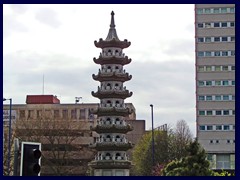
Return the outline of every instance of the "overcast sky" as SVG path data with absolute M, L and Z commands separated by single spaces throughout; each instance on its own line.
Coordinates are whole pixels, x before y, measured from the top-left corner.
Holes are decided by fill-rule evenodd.
M 43 94 L 43 74 L 44 76 L 44 94 L 57 95 L 62 103 L 75 103 L 75 96 L 82 96 L 82 103 L 99 103 L 99 99 L 91 97 L 91 91 L 97 91 L 98 82 L 92 79 L 92 74 L 97 74 L 100 65 L 93 63 L 93 57 L 98 57 L 101 49 L 94 47 L 94 40 L 105 39 L 108 33 L 112 9 L 115 13 L 115 21 L 117 33 L 120 40 L 126 39 L 131 42 L 131 46 L 123 51 L 126 55 L 133 61 L 124 67 L 133 77 L 131 81 L 124 82 L 128 89 L 134 93 L 132 97 L 128 98 L 124 102 L 132 102 L 136 109 L 137 119 L 146 119 L 146 129 L 151 129 L 151 113 L 150 104 L 154 105 L 154 127 L 167 123 L 174 126 L 178 120 L 185 119 L 195 137 L 195 88 L 194 25 L 194 5 L 179 4 L 175 5 L 170 4 L 136 5 L 106 5 L 101 4 L 95 5 L 76 4 L 50 5 L 9 5 L 3 4 L 3 97 L 12 98 L 14 104 L 25 104 L 26 95 Z

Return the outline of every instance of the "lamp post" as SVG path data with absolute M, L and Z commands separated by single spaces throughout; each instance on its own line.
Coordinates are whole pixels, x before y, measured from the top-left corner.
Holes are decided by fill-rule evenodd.
M 151 103 L 150 108 L 151 106 L 151 111 L 152 125 L 152 166 L 154 166 L 154 128 L 153 115 L 153 106 Z
M 9 118 L 9 122 L 8 137 L 8 159 L 7 164 L 8 176 L 10 176 L 10 169 L 11 153 L 11 120 L 12 116 L 11 118 L 12 114 L 12 98 L 7 99 L 3 98 L 3 101 L 9 100 L 10 102 L 10 109 Z

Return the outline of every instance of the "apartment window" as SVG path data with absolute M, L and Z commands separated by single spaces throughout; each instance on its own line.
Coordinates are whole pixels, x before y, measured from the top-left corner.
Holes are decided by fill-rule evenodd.
M 219 142 L 219 140 L 216 140 L 217 145 Z
M 235 56 L 235 51 L 231 51 L 231 56 Z
M 230 27 L 235 27 L 235 22 L 230 22 Z
M 218 22 L 214 22 L 214 27 L 220 27 L 220 23 Z
M 203 9 L 197 9 L 197 14 L 203 14 Z
M 28 110 L 28 118 L 33 118 L 34 114 L 34 110 Z
M 228 80 L 223 80 L 225 81 L 222 81 L 223 86 L 228 86 L 229 84 Z
M 77 112 L 76 114 L 77 110 L 76 109 L 72 109 L 71 112 L 71 119 L 76 119 L 76 116 Z
M 227 8 L 221 8 L 221 13 L 227 13 Z
M 227 140 L 227 144 L 231 143 L 230 142 L 230 140 Z
M 216 115 L 222 115 L 222 111 L 220 110 L 216 110 Z
M 224 125 L 223 128 L 223 130 L 230 130 L 230 126 L 228 125 Z
M 20 110 L 20 118 L 25 118 L 25 110 Z
M 206 112 L 207 115 L 212 115 L 212 111 L 211 110 L 207 110 L 207 114 Z
M 223 95 L 223 100 L 227 101 L 228 99 L 229 101 L 229 95 Z
M 235 115 L 235 110 L 232 110 L 232 115 Z
M 221 71 L 221 66 L 215 66 L 215 71 Z M 219 51 L 219 55 L 220 57 L 220 53 Z
M 62 110 L 63 119 L 68 119 L 68 110 L 64 109 L 65 110 Z
M 223 110 L 223 115 L 229 115 L 229 110 Z
M 235 125 L 233 125 L 233 130 L 235 130 Z
M 219 154 L 218 156 L 217 154 L 216 161 L 217 161 L 216 166 L 217 169 L 230 169 L 230 155 Z
M 235 41 L 235 37 L 230 37 L 230 41 L 232 42 Z
M 205 115 L 205 111 L 199 111 L 199 115 Z
M 205 42 L 211 42 L 211 37 L 205 37 Z
M 206 66 L 206 71 L 211 71 L 212 70 L 211 66 Z
M 86 119 L 85 113 L 85 109 L 80 109 L 80 119 Z
M 200 37 L 202 38 L 198 38 L 197 41 L 200 42 L 204 42 L 204 38 Z
M 198 28 L 203 28 L 203 23 L 199 23 L 197 24 Z
M 227 27 L 227 22 L 222 22 L 221 25 L 221 27 Z
M 211 13 L 211 9 L 210 8 L 206 8 L 205 10 L 205 14 L 210 14 Z
M 222 56 L 228 56 L 228 51 L 222 51 Z
M 205 100 L 205 96 L 198 96 L 199 101 L 204 101 Z
M 206 96 L 206 100 L 208 101 L 212 101 L 212 96 Z
M 222 70 L 224 71 L 228 71 L 228 66 L 222 66 Z
M 199 57 L 203 57 L 204 56 L 204 52 L 197 52 L 197 56 Z
M 232 95 L 232 100 L 235 101 L 235 97 L 236 96 Z
M 204 86 L 204 81 L 198 81 L 199 86 Z
M 235 81 L 232 81 L 232 86 L 235 86 Z
M 227 42 L 228 41 L 228 37 L 222 37 L 222 42 Z
M 215 8 L 214 7 L 213 12 L 216 14 L 220 13 L 219 8 Z
M 205 23 L 205 28 L 211 28 L 211 23 Z
M 205 126 L 204 125 L 200 125 L 199 128 L 199 130 L 205 130 Z
M 198 71 L 203 72 L 204 70 L 204 66 L 198 66 Z
M 212 129 L 213 131 L 213 126 L 211 125 L 207 125 L 207 130 L 211 131 Z
M 214 42 L 220 42 L 220 37 L 214 37 Z
M 54 118 L 59 118 L 59 110 L 54 110 Z
M 221 101 L 221 95 L 216 95 L 215 98 L 216 101 Z
M 206 51 L 205 54 L 205 56 L 210 57 L 211 56 L 211 52 L 210 51 Z
M 206 81 L 206 86 L 212 86 L 212 81 Z
M 213 142 L 213 140 L 208 141 L 210 142 L 211 145 Z M 209 159 L 208 158 L 208 160 L 209 160 Z
M 231 70 L 234 71 L 235 71 L 235 66 L 231 66 Z
M 222 125 L 216 125 L 216 130 L 222 130 Z
M 214 56 L 220 56 L 220 51 L 215 51 L 214 54 Z
M 235 8 L 230 8 L 230 13 L 235 13 Z
M 215 85 L 217 86 L 221 86 L 221 81 L 215 81 Z

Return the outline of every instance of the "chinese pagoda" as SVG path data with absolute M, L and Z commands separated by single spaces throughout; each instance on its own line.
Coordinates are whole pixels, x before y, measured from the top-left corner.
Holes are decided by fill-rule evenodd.
M 95 46 L 102 49 L 98 59 L 93 58 L 93 62 L 102 66 L 97 75 L 92 75 L 93 79 L 100 82 L 97 92 L 92 92 L 92 96 L 100 99 L 100 103 L 98 108 L 91 111 L 99 117 L 94 127 L 91 127 L 91 130 L 96 132 L 99 135 L 94 143 L 89 146 L 96 149 L 97 153 L 94 160 L 89 164 L 93 171 L 93 176 L 129 176 L 129 171 L 132 165 L 126 152 L 129 149 L 133 147 L 133 144 L 127 140 L 126 133 L 132 130 L 132 128 L 125 120 L 133 111 L 127 107 L 124 102 L 125 99 L 132 96 L 132 92 L 129 92 L 123 84 L 125 82 L 131 80 L 132 76 L 125 71 L 123 67 L 131 62 L 131 58 L 126 57 L 122 50 L 129 47 L 131 43 L 125 39 L 124 41 L 119 40 L 115 27 L 114 18 L 114 13 L 112 10 L 111 15 L 111 22 L 109 31 L 106 39 L 104 41 L 101 37 L 98 42 L 94 41 Z

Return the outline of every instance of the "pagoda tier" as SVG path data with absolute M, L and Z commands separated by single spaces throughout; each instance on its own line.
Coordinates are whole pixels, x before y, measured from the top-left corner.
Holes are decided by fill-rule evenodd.
M 90 112 L 97 115 L 98 117 L 105 116 L 121 116 L 126 117 L 132 113 L 132 110 L 128 109 L 130 108 L 118 107 L 98 107 L 98 109 L 91 109 Z
M 118 98 L 125 99 L 132 96 L 133 93 L 131 92 L 128 91 L 130 90 L 101 90 L 99 87 L 97 92 L 92 91 L 91 95 L 100 99 L 107 98 Z
M 95 169 L 130 169 L 132 166 L 131 161 L 127 160 L 100 160 L 102 161 L 95 160 L 90 163 L 90 166 Z
M 132 76 L 133 75 L 129 75 L 129 73 L 126 73 L 122 71 L 123 72 L 103 72 L 99 71 L 97 75 L 93 74 L 92 75 L 93 79 L 97 81 L 103 82 L 104 81 L 118 81 L 123 82 L 131 80 Z
M 116 64 L 125 65 L 130 63 L 131 61 L 130 57 L 129 59 L 128 56 L 122 57 L 114 57 L 116 56 L 111 57 L 107 57 L 99 56 L 99 57 L 97 60 L 94 56 L 93 61 L 97 64 L 103 65 L 108 64 Z
M 131 41 L 130 43 L 129 41 L 125 39 L 124 41 L 121 41 L 115 38 L 113 38 L 109 41 L 110 40 L 103 40 L 101 37 L 98 42 L 95 39 L 94 43 L 96 47 L 101 48 L 113 47 L 117 47 L 122 49 L 127 48 L 131 45 Z
M 95 148 L 98 151 L 127 151 L 127 150 L 132 148 L 133 146 L 134 145 L 130 142 L 125 143 L 123 142 L 97 142 L 94 144 L 90 145 L 91 148 Z
M 133 130 L 132 126 L 128 125 L 130 124 L 124 126 L 122 125 L 111 124 L 105 125 L 101 124 L 103 125 L 96 125 L 95 127 L 91 127 L 91 130 L 94 131 L 95 131 L 100 134 L 101 133 L 126 133 Z

